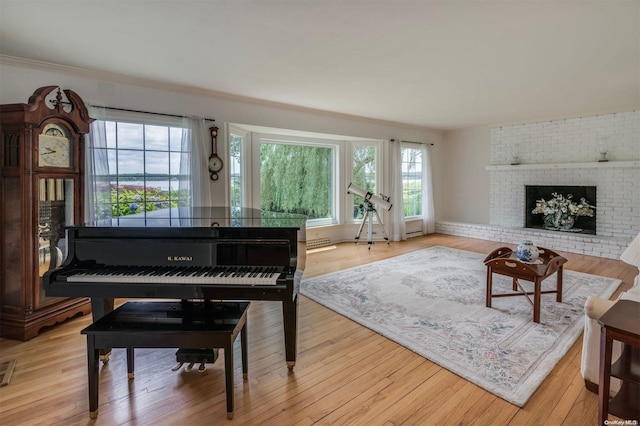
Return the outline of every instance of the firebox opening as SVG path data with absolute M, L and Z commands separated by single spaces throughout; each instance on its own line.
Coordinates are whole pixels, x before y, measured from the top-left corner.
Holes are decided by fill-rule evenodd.
M 571 186 L 549 185 L 525 185 L 525 227 L 530 228 L 546 229 L 563 232 L 569 232 L 587 234 L 596 234 L 596 186 Z M 549 226 L 548 220 L 545 225 L 545 214 L 536 214 L 532 213 L 536 206 L 537 200 L 544 200 L 548 202 L 554 199 L 554 194 L 558 194 L 566 198 L 570 196 L 572 202 L 578 204 L 583 197 L 589 205 L 594 206 L 593 212 L 593 216 L 576 216 L 573 226 Z

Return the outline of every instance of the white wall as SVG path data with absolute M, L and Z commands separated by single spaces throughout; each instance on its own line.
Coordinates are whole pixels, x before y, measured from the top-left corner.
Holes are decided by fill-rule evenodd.
M 15 58 L 0 57 L 0 103 L 25 103 L 34 90 L 42 86 L 54 85 L 75 91 L 88 104 L 170 114 L 214 118 L 219 128 L 224 132 L 224 123 L 237 123 L 356 137 L 388 140 L 397 139 L 421 142 L 432 142 L 436 146 L 431 150 L 434 163 L 440 162 L 438 149 L 442 140 L 442 131 L 394 124 L 386 122 L 284 106 L 277 106 L 266 103 L 198 91 L 192 89 L 132 79 L 110 74 L 103 74 L 53 65 L 20 60 Z M 215 205 L 226 205 L 225 195 L 228 182 L 227 176 L 223 174 L 220 180 L 210 183 Z M 228 147 L 225 133 L 218 137 L 218 152 L 224 159 Z M 324 232 L 320 229 L 309 238 L 322 238 Z M 336 240 L 335 230 L 327 230 L 326 234 Z M 439 176 L 434 176 L 435 181 L 439 181 Z M 347 240 L 353 237 L 350 231 Z M 436 206 L 440 200 L 435 199 Z
M 490 130 L 487 126 L 448 132 L 444 136 L 440 158 L 440 162 L 437 167 L 439 200 L 436 209 L 436 221 L 447 221 L 468 223 L 489 224 L 489 175 L 485 168 L 489 164 L 490 152 Z

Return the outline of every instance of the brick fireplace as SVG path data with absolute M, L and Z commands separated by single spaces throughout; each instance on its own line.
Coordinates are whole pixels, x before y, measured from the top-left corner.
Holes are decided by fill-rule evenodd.
M 524 224 L 525 228 L 554 230 L 560 232 L 569 232 L 579 234 L 596 234 L 597 213 L 596 194 L 596 186 L 590 186 L 539 185 L 525 185 L 525 192 Z M 543 200 L 550 203 L 556 199 L 556 195 L 576 205 L 580 205 L 583 199 L 589 206 L 593 206 L 593 209 L 589 209 L 591 212 L 591 216 L 576 216 L 574 225 L 567 228 L 551 226 L 545 223 L 545 215 L 541 213 L 534 213 L 539 201 Z
M 530 239 L 539 245 L 559 250 L 617 259 L 633 237 L 640 232 L 640 111 L 530 124 L 491 128 L 491 164 L 486 167 L 489 174 L 490 225 L 450 223 L 438 223 L 437 232 L 506 242 L 517 243 L 523 239 Z M 595 234 L 590 235 L 556 232 L 543 229 L 530 229 L 525 227 L 525 186 L 597 186 L 596 202 Z M 598 162 L 602 150 L 607 150 L 608 162 Z

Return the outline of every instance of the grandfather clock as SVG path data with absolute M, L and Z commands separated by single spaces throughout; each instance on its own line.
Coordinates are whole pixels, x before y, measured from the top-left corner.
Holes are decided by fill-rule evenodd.
M 91 119 L 81 98 L 71 90 L 61 90 L 57 85 L 38 88 L 25 104 L 12 104 L 0 105 L 0 137 L 2 144 L 0 159 L 2 179 L 0 192 L 0 336 L 9 338 L 27 340 L 37 335 L 42 327 L 50 326 L 80 313 L 90 313 L 90 299 L 84 298 L 46 297 L 41 280 L 45 271 L 58 267 L 67 255 L 65 227 L 83 223 L 84 135 L 89 132 Z

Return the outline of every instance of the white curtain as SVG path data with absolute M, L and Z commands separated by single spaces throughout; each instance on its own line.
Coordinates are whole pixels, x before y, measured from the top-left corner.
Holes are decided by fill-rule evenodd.
M 104 226 L 111 226 L 112 221 L 111 198 L 110 176 L 107 152 L 106 131 L 105 121 L 99 120 L 95 120 L 91 125 L 89 134 L 86 135 L 85 146 L 85 209 L 84 222 L 90 224 L 94 224 Z M 89 111 L 90 117 L 102 117 L 104 109 L 100 108 L 90 107 Z
M 179 188 L 180 192 L 191 195 L 191 203 L 186 200 L 181 200 L 180 206 L 208 207 L 212 206 L 211 182 L 207 167 L 207 147 L 210 142 L 211 137 L 207 120 L 199 118 L 184 118 L 183 123 L 184 129 L 182 135 L 182 147 L 183 155 L 181 155 Z
M 391 240 L 396 241 L 407 240 L 402 194 L 403 196 L 402 141 L 397 140 L 390 141 L 392 165 L 391 181 L 392 189 L 392 193 L 397 195 L 392 201 L 394 205 L 391 211 L 392 215 L 392 231 Z M 421 144 L 420 148 L 422 152 L 422 186 L 422 230 L 423 234 L 435 233 L 435 219 L 433 197 L 431 164 L 429 152 L 429 147 Z M 418 145 L 412 142 L 413 147 Z
M 422 189 L 423 233 L 430 234 L 435 232 L 435 212 L 433 200 L 432 170 L 431 161 L 430 148 L 429 146 L 425 146 L 423 162 Z
M 212 206 L 211 182 L 206 164 L 207 154 L 207 146 L 211 137 L 207 121 L 200 118 L 184 118 L 182 137 L 179 186 L 179 222 L 181 226 L 208 226 L 208 221 L 204 217 L 206 213 L 201 208 Z
M 391 167 L 391 193 L 395 194 L 392 200 L 393 206 L 391 210 L 391 241 L 397 241 L 406 240 L 406 228 L 404 215 L 403 200 L 402 154 L 402 144 L 400 140 L 390 140 L 392 166 Z

